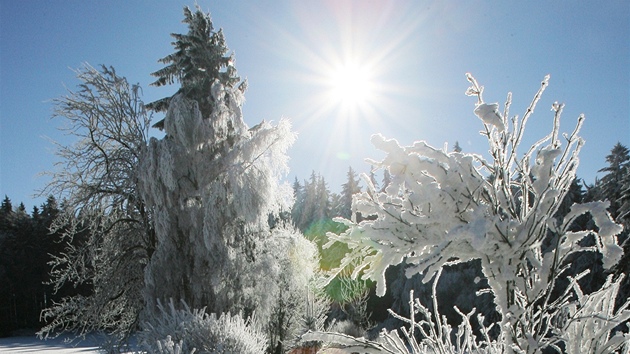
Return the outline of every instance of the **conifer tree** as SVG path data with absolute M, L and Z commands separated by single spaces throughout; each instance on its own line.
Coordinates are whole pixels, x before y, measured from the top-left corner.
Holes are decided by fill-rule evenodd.
M 40 216 L 52 222 L 53 219 L 58 215 L 59 211 L 59 206 L 56 199 L 53 195 L 49 195 L 46 200 L 46 202 L 42 204 L 40 210 L 41 208 Z
M 460 146 L 458 141 L 456 141 L 453 147 L 453 152 L 460 153 L 462 152 L 462 148 Z
M 300 196 L 303 192 L 303 188 L 296 176 L 293 184 L 293 189 L 294 197 L 297 201 L 299 195 Z
M 607 172 L 596 185 L 597 188 L 602 199 L 610 200 L 611 205 L 609 210 L 615 219 L 619 213 L 619 210 L 622 204 L 621 200 L 622 196 L 624 178 L 628 168 L 630 168 L 630 150 L 625 146 L 618 142 L 611 150 L 610 154 L 606 156 L 607 166 L 599 170 L 599 172 Z
M 619 202 L 620 205 L 618 213 L 618 221 L 624 224 L 626 228 L 630 227 L 630 166 L 627 166 L 624 171 L 621 183 Z
M 351 207 L 352 209 L 352 201 L 353 195 L 360 192 L 361 190 L 358 177 L 355 171 L 350 166 L 347 173 L 347 181 L 342 185 L 341 200 L 341 214 L 337 216 L 339 216 L 350 219 L 352 214 Z
M 245 85 L 238 77 L 221 31 L 214 32 L 209 15 L 198 9 L 194 13 L 187 8 L 183 11 L 189 32 L 184 35 L 174 34 L 176 52 L 160 60 L 168 65 L 154 74 L 158 86 L 178 81 L 182 86 L 175 95 L 150 104 L 153 109 L 167 109 L 163 125 L 166 136 L 162 139 L 152 138 L 140 166 L 140 190 L 143 198 L 152 211 L 156 234 L 156 249 L 145 270 L 145 299 L 148 315 L 152 317 L 158 301 L 166 302 L 170 299 L 183 300 L 191 307 L 214 313 L 242 313 L 245 317 L 254 314 L 272 333 L 272 326 L 289 326 L 285 321 L 272 321 L 272 314 L 277 308 L 277 301 L 294 301 L 293 295 L 306 290 L 306 274 L 315 263 L 311 262 L 302 236 L 290 228 L 269 228 L 269 217 L 289 208 L 286 204 L 291 198 L 291 186 L 279 184 L 281 177 L 287 170 L 286 150 L 296 138 L 288 122 L 283 119 L 275 126 L 265 121 L 250 129 L 242 119 Z M 292 262 L 290 256 L 302 254 L 300 264 Z M 279 310 L 288 311 L 287 305 Z
M 49 283 L 49 263 L 51 259 L 51 254 L 56 253 L 59 243 L 59 235 L 50 233 L 49 229 L 52 219 L 45 217 L 41 211 L 45 205 L 39 207 L 34 206 L 30 215 L 20 208 L 7 214 L 0 210 L 0 285 L 0 336 L 7 335 L 16 330 L 38 328 L 45 324 L 40 317 L 41 312 L 50 302 L 60 300 L 52 292 L 52 287 Z
M 317 221 L 316 217 L 318 200 L 317 191 L 318 181 L 320 177 L 313 170 L 309 179 L 310 180 L 304 180 L 304 185 L 302 188 L 302 197 L 296 201 L 298 209 L 294 214 L 295 216 L 293 220 L 296 226 L 303 232 L 314 222 Z
M 298 226 L 305 206 L 305 189 L 296 177 L 293 184 L 293 191 L 294 201 L 293 206 L 291 209 L 291 217 L 294 225 Z
M 38 207 L 36 206 L 34 206 L 31 213 L 31 217 L 34 219 L 38 219 L 40 215 L 40 211 Z
M 341 194 L 337 193 L 331 193 L 329 199 L 329 203 L 331 207 L 330 215 L 333 217 L 338 216 L 343 214 L 343 197 Z
M 316 205 L 315 220 L 325 220 L 331 218 L 330 191 L 328 185 L 323 176 L 319 176 L 317 180 L 316 191 Z
M 10 218 L 13 213 L 13 208 L 12 203 L 9 197 L 5 195 L 5 197 L 2 202 L 0 206 L 0 230 L 5 229 L 9 226 L 10 222 Z
M 167 66 L 151 74 L 158 78 L 152 85 L 161 86 L 172 84 L 177 80 L 182 87 L 177 91 L 185 97 L 191 98 L 197 102 L 202 117 L 209 117 L 216 105 L 216 99 L 209 94 L 216 82 L 220 83 L 223 87 L 233 89 L 238 83 L 238 88 L 241 93 L 245 92 L 247 84 L 237 76 L 232 55 L 226 56 L 229 50 L 227 46 L 221 29 L 215 32 L 210 17 L 198 9 L 194 12 L 185 6 L 183 22 L 188 25 L 189 30 L 188 34 L 181 34 L 173 33 L 175 52 L 159 60 Z M 147 104 L 147 108 L 157 111 L 168 111 L 171 96 Z M 153 125 L 164 130 L 164 119 Z
M 625 146 L 618 142 L 611 150 L 610 154 L 606 156 L 607 166 L 598 171 L 607 173 L 601 178 L 596 180 L 593 186 L 589 187 L 585 200 L 590 201 L 607 200 L 610 204 L 608 210 L 617 222 L 625 226 L 625 231 L 618 236 L 620 244 L 624 244 L 624 254 L 616 269 L 616 274 L 625 274 L 630 268 L 630 242 L 628 242 L 628 229 L 630 226 L 630 150 Z M 630 291 L 630 280 L 626 278 L 622 290 L 627 295 Z
M 0 207 L 0 211 L 5 215 L 7 215 L 14 211 L 13 210 L 13 209 L 11 201 L 9 197 L 5 195 L 5 198 L 4 198 Z
M 22 201 L 18 206 L 17 210 L 16 211 L 21 214 L 26 214 L 26 208 Z
M 69 284 L 81 287 L 89 284 L 94 288 L 91 294 L 71 294 L 47 309 L 43 316 L 51 322 L 39 333 L 46 336 L 60 330 L 79 332 L 106 331 L 124 338 L 137 328 L 141 312 L 156 325 L 160 320 L 153 317 L 158 301 L 181 300 L 198 309 L 206 307 L 209 312 L 255 314 L 263 329 L 288 334 L 295 321 L 271 322 L 271 313 L 278 308 L 279 292 L 284 290 L 282 311 L 294 311 L 315 265 L 313 246 L 292 228 L 278 226 L 272 229 L 269 224 L 270 216 L 288 208 L 291 190 L 278 182 L 287 169 L 286 151 L 296 136 L 284 119 L 274 126 L 265 121 L 251 129 L 243 122 L 241 110 L 245 85 L 237 76 L 221 32 L 214 32 L 209 16 L 198 9 L 194 13 L 186 8 L 183 13 L 190 32 L 185 35 L 174 35 L 176 52 L 161 60 L 168 66 L 154 73 L 157 87 L 177 81 L 182 85 L 177 94 L 149 104 L 151 110 L 166 111 L 165 119 L 156 125 L 167 133 L 163 139 L 147 139 L 150 117 L 138 95 L 139 87 L 130 85 L 111 68 L 103 67 L 100 72 L 88 66 L 76 73 L 81 81 L 80 90 L 55 101 L 57 115 L 70 121 L 69 133 L 79 139 L 74 145 L 58 145 L 58 154 L 62 160 L 45 192 L 66 197 L 52 229 L 62 232 L 67 243 L 64 251 L 55 255 L 52 276 L 57 291 Z M 41 215 L 57 214 L 46 206 Z
M 376 178 L 376 175 L 374 170 L 374 166 L 371 166 L 369 174 L 369 178 L 371 182 L 375 187 L 377 189 L 379 189 L 379 184 Z

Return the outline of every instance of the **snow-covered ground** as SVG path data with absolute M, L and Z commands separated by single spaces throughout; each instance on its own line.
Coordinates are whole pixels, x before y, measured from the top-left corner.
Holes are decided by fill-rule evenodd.
M 61 337 L 53 339 L 41 340 L 32 334 L 28 336 L 24 336 L 0 338 L 0 353 L 53 353 L 58 354 L 81 353 L 85 354 L 90 353 L 99 353 L 96 338 L 88 337 L 84 341 L 68 343 L 65 337 Z

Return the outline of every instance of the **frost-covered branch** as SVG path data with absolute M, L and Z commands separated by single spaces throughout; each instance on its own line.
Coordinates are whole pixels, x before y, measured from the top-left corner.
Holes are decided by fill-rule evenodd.
M 413 297 L 413 290 L 410 291 L 409 299 L 410 311 L 408 318 L 389 310 L 390 315 L 407 325 L 397 330 L 388 331 L 383 329 L 376 341 L 363 338 L 357 338 L 343 334 L 327 332 L 308 332 L 301 337 L 301 341 L 318 341 L 347 353 L 374 353 L 407 354 L 434 353 L 446 354 L 465 353 L 481 353 L 494 354 L 505 353 L 502 344 L 490 338 L 489 333 L 493 325 L 488 328 L 484 326 L 484 318 L 480 314 L 476 318 L 483 338 L 479 341 L 475 338 L 472 328 L 471 317 L 476 313 L 474 308 L 466 315 L 456 308 L 456 312 L 461 316 L 462 322 L 457 329 L 452 328 L 440 314 L 437 305 L 437 285 L 439 281 L 441 269 L 433 280 L 432 292 L 433 304 L 433 311 L 422 305 L 418 299 Z
M 360 261 L 353 275 L 377 281 L 377 295 L 386 294 L 385 270 L 404 261 L 408 264 L 407 276 L 421 273 L 428 282 L 448 262 L 465 262 L 479 258 L 503 320 L 501 324 L 503 340 L 508 350 L 534 352 L 542 347 L 555 345 L 560 330 L 551 319 L 568 306 L 585 306 L 580 300 L 568 296 L 565 302 L 551 303 L 549 298 L 573 253 L 596 252 L 601 254 L 604 267 L 609 270 L 623 254 L 616 237 L 623 229 L 614 223 L 606 210 L 607 203 L 575 204 L 564 220 L 558 220 L 557 212 L 575 177 L 583 141 L 578 135 L 583 119 L 581 115 L 573 132 L 560 140 L 560 121 L 563 105 L 554 102 L 551 133 L 532 145 L 519 160 L 520 146 L 526 125 L 548 84 L 549 76 L 545 78 L 522 118 L 507 119 L 512 95 L 508 95 L 505 109 L 501 113 L 498 103 L 486 103 L 482 97 L 483 89 L 471 75 L 466 75 L 471 84 L 466 94 L 477 97 L 474 113 L 484 124 L 483 134 L 488 139 L 490 160 L 478 155 L 443 151 L 419 142 L 404 147 L 379 135 L 372 136 L 373 145 L 387 154 L 382 161 L 369 161 L 374 166 L 388 171 L 393 179 L 384 192 L 376 192 L 369 179 L 364 177 L 368 191 L 355 196 L 352 210 L 367 217 L 359 223 L 344 219 L 337 220 L 348 226 L 348 230 L 340 235 L 329 234 L 330 242 L 344 242 L 351 250 L 341 263 L 342 268 L 356 258 Z M 573 232 L 568 229 L 577 216 L 590 213 L 596 228 L 585 232 Z M 581 239 L 592 236 L 596 242 L 594 247 L 582 246 Z M 618 313 L 611 321 L 623 321 L 624 316 Z M 547 241 L 553 236 L 556 241 L 549 246 Z M 588 316 L 595 318 L 596 313 L 589 312 Z
M 75 72 L 81 83 L 78 91 L 69 91 L 68 95 L 54 100 L 54 116 L 66 120 L 66 134 L 78 140 L 68 145 L 56 144 L 59 161 L 51 175 L 51 182 L 42 193 L 56 195 L 63 201 L 61 213 L 53 223 L 52 229 L 62 232 L 67 245 L 64 253 L 52 256 L 52 281 L 56 290 L 66 283 L 90 288 L 89 293 L 65 299 L 44 311 L 42 317 L 50 323 L 39 333 L 43 336 L 56 334 L 58 330 L 73 331 L 80 335 L 99 330 L 107 330 L 124 337 L 135 327 L 142 304 L 143 267 L 154 248 L 150 215 L 138 193 L 137 165 L 146 147 L 150 119 L 138 94 L 139 87 L 129 85 L 125 78 L 118 76 L 113 68 L 101 67 L 99 71 L 87 64 Z

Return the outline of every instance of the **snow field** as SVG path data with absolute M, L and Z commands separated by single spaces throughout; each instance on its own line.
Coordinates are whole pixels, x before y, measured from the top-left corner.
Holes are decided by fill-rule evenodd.
M 41 340 L 34 336 L 21 336 L 15 337 L 0 338 L 0 353 L 52 353 L 59 354 L 82 353 L 99 353 L 96 338 L 88 337 L 85 341 L 69 343 L 66 337 L 60 337 L 53 339 Z

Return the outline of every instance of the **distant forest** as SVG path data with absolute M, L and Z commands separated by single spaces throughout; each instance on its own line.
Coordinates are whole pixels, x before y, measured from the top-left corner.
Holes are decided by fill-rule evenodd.
M 9 196 L 5 196 L 0 207 L 0 290 L 0 336 L 8 336 L 22 329 L 36 330 L 44 325 L 40 318 L 41 310 L 65 297 L 78 294 L 89 295 L 92 290 L 89 284 L 76 289 L 70 280 L 66 286 L 56 289 L 49 283 L 51 270 L 49 263 L 54 255 L 59 255 L 85 241 L 79 232 L 72 240 L 63 239 L 60 232 L 50 233 L 50 229 L 55 218 L 64 207 L 63 202 L 50 195 L 44 203 L 28 211 L 22 202 L 15 207 Z M 362 192 L 361 180 L 351 166 L 347 173 L 347 181 L 341 187 L 341 193 L 332 193 L 324 177 L 313 171 L 310 177 L 301 181 L 296 178 L 293 184 L 295 201 L 292 209 L 283 214 L 284 221 L 293 223 L 309 239 L 316 243 L 321 253 L 321 269 L 330 269 L 343 255 L 343 250 L 322 250 L 322 245 L 327 241 L 326 232 L 341 232 L 344 228 L 331 220 L 337 216 L 351 218 L 352 195 Z M 586 184 L 580 179 L 575 180 L 564 202 L 567 210 L 572 204 L 600 200 L 610 200 L 609 212 L 616 222 L 624 225 L 625 230 L 620 236 L 619 244 L 624 243 L 624 257 L 613 272 L 630 274 L 630 242 L 626 242 L 630 225 L 630 150 L 618 142 L 606 158 L 606 165 L 599 171 L 605 174 L 593 184 Z M 597 289 L 605 280 L 606 275 L 595 259 L 585 259 L 574 262 L 574 273 L 585 267 L 593 269 L 590 275 L 582 280 L 582 289 Z M 384 309 L 391 307 L 398 311 L 403 304 L 391 296 L 377 299 L 371 292 L 368 310 L 374 320 L 382 321 L 386 315 Z M 402 288 L 416 288 L 416 294 L 423 294 L 423 283 L 415 279 L 404 279 L 401 272 L 395 268 L 387 273 Z M 474 267 L 474 263 L 465 267 L 455 267 L 449 271 L 456 277 L 478 273 L 478 269 L 463 269 Z M 451 298 L 463 296 L 461 287 L 456 286 L 457 282 L 445 281 L 446 287 L 453 283 L 452 288 L 437 289 L 452 294 Z M 376 187 L 383 190 L 389 182 L 387 170 L 381 180 L 377 181 L 373 174 L 367 175 Z M 630 283 L 627 277 L 619 295 L 627 298 L 630 294 Z M 588 216 L 577 221 L 588 228 Z

